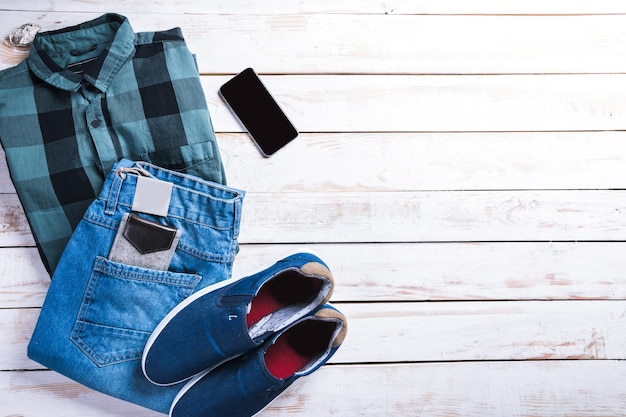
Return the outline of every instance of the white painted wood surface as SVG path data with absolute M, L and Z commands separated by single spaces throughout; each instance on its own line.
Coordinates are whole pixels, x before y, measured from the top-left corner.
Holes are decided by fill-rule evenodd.
M 107 2 L 33 0 L 20 5 L 4 1 L 0 6 L 0 33 L 30 21 L 50 30 L 85 21 L 110 10 L 127 15 L 136 31 L 181 27 L 197 59 L 230 184 L 248 191 L 244 207 L 241 249 L 233 271 L 238 276 L 254 271 L 274 257 L 308 246 L 330 263 L 338 284 L 332 300 L 348 317 L 350 327 L 347 341 L 328 366 L 295 384 L 260 415 L 288 416 L 626 416 L 626 170 L 626 3 L 617 0 L 537 1 L 514 2 L 445 0 L 382 2 L 368 0 L 322 1 L 172 1 L 112 0 Z M 0 341 L 0 416 L 156 416 L 152 412 L 91 391 L 29 360 L 24 353 L 50 280 L 41 264 L 0 150 Z M 219 85 L 246 66 L 254 66 L 302 133 L 298 139 L 269 159 L 261 157 L 216 94 Z M 28 52 L 10 47 L 6 41 L 0 45 L 0 69 L 19 63 Z

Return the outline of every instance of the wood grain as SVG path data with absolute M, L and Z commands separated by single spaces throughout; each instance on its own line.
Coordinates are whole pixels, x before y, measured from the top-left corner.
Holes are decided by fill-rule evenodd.
M 303 243 L 314 242 L 325 243 L 489 241 L 539 241 L 588 240 L 619 241 L 623 239 L 623 229 L 626 225 L 626 191 L 582 190 L 578 191 L 488 191 L 406 192 L 370 193 L 362 192 L 328 193 L 247 193 L 243 210 L 240 239 L 241 243 Z M 0 246 L 18 246 L 33 245 L 32 235 L 15 194 L 0 194 Z
M 173 1 L 155 0 L 150 14 L 194 13 L 199 14 L 308 14 L 312 13 L 333 14 L 343 13 L 350 14 L 491 14 L 499 15 L 506 14 L 556 14 L 560 15 L 579 14 L 596 14 L 625 13 L 626 9 L 620 0 L 553 0 L 549 2 L 538 0 L 530 0 L 523 2 L 501 2 L 495 3 L 489 0 L 480 0 L 469 2 L 462 0 L 426 0 L 417 2 L 412 0 L 400 0 L 390 4 L 374 0 L 344 0 L 340 3 L 326 0 L 312 2 L 304 0 L 268 0 L 260 4 L 254 1 L 242 1 L 216 0 L 209 3 L 197 2 L 190 0 L 177 0 Z M 123 13 L 136 13 L 145 12 L 145 3 L 140 0 L 112 0 L 105 3 L 91 1 L 67 0 L 60 3 L 50 0 L 32 0 L 19 6 L 21 10 L 71 12 L 107 12 L 113 10 Z
M 260 271 L 275 259 L 300 250 L 312 250 L 328 263 L 336 279 L 336 286 L 333 295 L 333 301 L 366 301 L 489 300 L 529 300 L 626 299 L 626 259 L 620 256 L 626 249 L 625 242 L 548 242 L 542 243 L 524 242 L 446 243 L 401 243 L 285 245 L 243 245 L 234 265 L 233 276 L 243 276 Z
M 0 194 L 0 246 L 34 246 L 34 239 L 31 233 L 30 229 L 20 202 L 16 194 Z
M 548 131 L 571 131 L 626 130 L 626 74 L 580 75 L 567 75 L 438 76 L 374 75 L 334 76 L 330 75 L 264 76 L 263 80 L 301 132 L 469 132 Z M 243 130 L 217 94 L 219 87 L 231 77 L 207 76 L 202 79 L 216 131 L 221 132 L 239 132 Z
M 626 375 L 626 364 L 622 361 L 516 361 L 512 362 L 481 362 L 371 365 L 353 366 L 338 365 L 325 367 L 313 374 L 299 380 L 258 416 L 305 416 L 318 415 L 378 417 L 450 416 L 481 417 L 487 416 L 616 417 L 626 416 L 626 401 L 623 396 L 622 383 Z M 130 414 L 140 417 L 155 417 L 161 415 L 87 389 L 55 373 L 46 371 L 0 372 L 0 401 L 7 416 L 39 417 L 43 408 L 49 417 L 66 417 L 70 415 L 96 417 L 111 417 Z
M 626 225 L 626 191 L 587 191 L 482 191 L 377 193 L 248 193 L 244 205 L 240 238 L 242 243 L 375 242 L 436 242 L 459 241 L 623 240 L 623 230 Z
M 262 192 L 418 191 L 439 190 L 618 189 L 626 187 L 626 138 L 625 132 L 569 132 L 415 133 L 335 133 L 303 134 L 271 158 L 262 157 L 247 134 L 218 134 L 218 141 L 229 184 L 240 189 Z M 5 161 L 0 147 L 0 193 L 15 193 Z M 291 163 L 295 160 L 300 161 L 296 170 Z
M 614 189 L 626 188 L 626 134 L 608 132 L 562 132 L 424 133 L 335 133 L 303 134 L 269 159 L 262 157 L 247 134 L 219 134 L 218 140 L 229 183 L 242 189 L 260 192 L 311 192 L 469 190 Z M 299 162 L 296 170 L 291 162 L 295 160 Z M 0 164 L 0 176 L 4 166 Z
M 191 50 L 197 54 L 200 71 L 206 74 L 234 74 L 249 66 L 264 74 L 306 73 L 311 74 L 499 74 L 522 73 L 544 74 L 585 73 L 618 73 L 626 71 L 626 46 L 621 41 L 626 35 L 621 15 L 520 16 L 508 15 L 489 16 L 483 15 L 466 16 L 383 13 L 346 14 L 342 13 L 255 14 L 245 13 L 224 14 L 215 9 L 205 12 L 198 10 L 186 13 L 180 9 L 165 13 L 145 14 L 144 10 L 128 7 L 118 9 L 127 16 L 136 31 L 146 31 L 181 27 Z M 93 2 L 87 12 L 50 12 L 0 11 L 0 26 L 4 34 L 23 23 L 37 23 L 44 31 L 57 29 L 92 19 L 104 12 L 92 12 Z M 6 43 L 0 47 L 3 67 L 14 65 L 27 55 Z
M 626 259 L 618 255 L 626 251 L 626 244 L 622 242 L 521 242 L 488 242 L 484 243 L 412 243 L 332 244 L 277 244 L 243 245 L 234 263 L 233 276 L 242 277 L 261 271 L 274 261 L 301 250 L 312 250 L 330 265 L 336 279 L 333 301 L 361 302 L 366 301 L 376 302 L 446 300 L 590 300 L 597 299 L 626 300 Z M 1 248 L 0 253 L 0 277 L 0 304 L 3 308 L 40 307 L 51 279 L 43 267 L 35 248 Z
M 21 247 L 19 248 L 0 248 L 0 278 L 0 307 L 5 308 L 30 307 L 41 307 L 50 282 L 50 277 L 44 267 L 37 249 L 32 247 Z
M 241 251 L 234 262 L 233 276 L 242 277 L 261 271 L 274 261 L 301 250 L 312 250 L 330 265 L 336 279 L 333 301 L 361 302 L 366 301 L 376 302 L 446 300 L 590 300 L 597 299 L 620 300 L 626 299 L 626 259 L 620 256 L 626 249 L 624 242 L 487 242 L 483 243 L 400 243 L 344 244 L 279 244 L 241 245 Z M 41 307 L 50 279 L 35 248 L 1 248 L 0 253 L 0 277 L 0 303 L 4 308 Z
M 365 363 L 436 362 L 495 360 L 549 360 L 569 359 L 624 360 L 626 355 L 622 348 L 626 343 L 626 304 L 622 301 L 520 301 L 515 303 L 505 302 L 484 302 L 390 303 L 334 304 L 348 318 L 349 334 L 341 348 L 329 363 Z M 0 346 L 0 370 L 42 369 L 24 355 L 38 316 L 38 309 L 0 309 L 0 335 L 5 342 Z

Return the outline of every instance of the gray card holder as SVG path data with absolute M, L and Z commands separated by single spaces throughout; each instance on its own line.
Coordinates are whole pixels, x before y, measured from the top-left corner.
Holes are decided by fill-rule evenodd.
M 168 270 L 182 231 L 144 219 L 132 213 L 126 213 L 122 219 L 109 254 L 109 260 L 124 264 L 158 270 Z

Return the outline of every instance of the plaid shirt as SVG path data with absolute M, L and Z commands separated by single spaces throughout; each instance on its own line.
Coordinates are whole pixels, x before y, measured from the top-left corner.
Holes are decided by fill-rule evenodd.
M 158 32 L 135 33 L 125 17 L 114 14 L 106 14 L 92 21 L 68 28 L 38 34 L 33 43 L 27 60 L 16 66 L 0 72 L 0 139 L 5 151 L 10 174 L 26 214 L 45 265 L 52 273 L 67 242 L 88 206 L 99 193 L 106 175 L 116 161 L 123 157 L 133 160 L 143 160 L 168 169 L 177 170 L 219 183 L 225 183 L 224 172 L 194 57 L 188 50 L 179 28 Z

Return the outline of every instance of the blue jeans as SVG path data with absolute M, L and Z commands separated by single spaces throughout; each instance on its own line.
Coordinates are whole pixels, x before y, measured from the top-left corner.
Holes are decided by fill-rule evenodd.
M 140 361 L 144 346 L 151 332 L 165 315 L 182 300 L 197 290 L 230 277 L 234 258 L 238 248 L 237 240 L 244 192 L 187 175 L 165 170 L 150 164 L 123 159 L 115 165 L 107 177 L 100 195 L 89 207 L 70 240 L 56 269 L 28 349 L 30 358 L 92 389 L 165 413 L 182 384 L 166 387 L 155 386 L 143 376 Z M 146 183 L 159 185 L 156 189 L 146 188 Z

